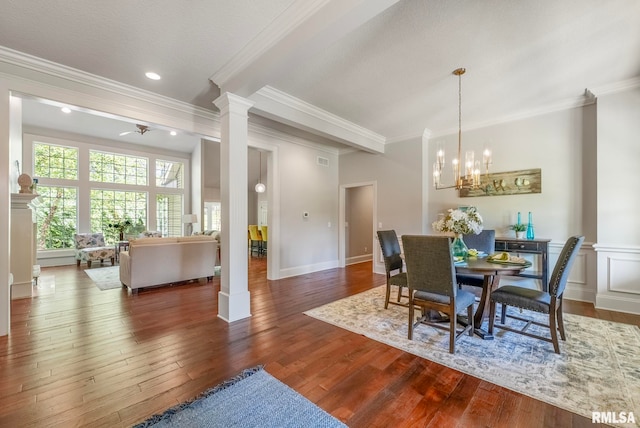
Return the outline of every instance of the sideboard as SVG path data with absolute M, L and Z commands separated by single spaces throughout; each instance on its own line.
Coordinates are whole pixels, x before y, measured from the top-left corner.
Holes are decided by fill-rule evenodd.
M 536 279 L 542 281 L 542 291 L 548 291 L 548 245 L 551 239 L 535 239 L 531 240 L 502 237 L 495 237 L 495 250 L 500 251 L 513 253 L 534 254 L 539 255 L 540 259 L 540 271 L 524 271 L 518 276 Z

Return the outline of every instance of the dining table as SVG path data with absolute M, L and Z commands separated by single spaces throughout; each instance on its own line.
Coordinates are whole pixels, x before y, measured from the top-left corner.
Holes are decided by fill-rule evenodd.
M 457 274 L 462 274 L 483 275 L 483 282 L 482 291 L 479 303 L 474 314 L 474 333 L 482 338 L 486 340 L 492 340 L 494 337 L 482 328 L 483 321 L 488 318 L 491 292 L 498 288 L 500 280 L 502 276 L 511 276 L 520 274 L 527 267 L 532 266 L 530 262 L 519 263 L 511 262 L 492 262 L 486 257 L 468 257 L 460 261 L 454 263 L 455 269 Z

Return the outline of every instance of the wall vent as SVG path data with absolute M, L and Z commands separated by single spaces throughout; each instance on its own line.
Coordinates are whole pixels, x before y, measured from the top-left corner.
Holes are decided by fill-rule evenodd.
M 317 163 L 318 165 L 328 167 L 329 165 L 329 159 L 322 157 L 318 156 L 317 159 Z

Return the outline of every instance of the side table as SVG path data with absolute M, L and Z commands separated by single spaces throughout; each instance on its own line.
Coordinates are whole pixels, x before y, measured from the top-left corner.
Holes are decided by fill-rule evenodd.
M 115 257 L 117 263 L 119 260 L 119 252 L 123 250 L 125 251 L 128 250 L 129 246 L 129 241 L 120 241 L 116 243 L 115 248 L 115 252 L 116 256 Z

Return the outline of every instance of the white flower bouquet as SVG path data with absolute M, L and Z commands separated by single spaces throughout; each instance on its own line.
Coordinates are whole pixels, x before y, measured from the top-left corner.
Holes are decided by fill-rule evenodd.
M 432 223 L 432 226 L 435 231 L 444 232 L 451 232 L 455 234 L 479 234 L 483 229 L 483 222 L 482 218 L 475 207 L 469 207 L 465 209 L 449 209 L 447 215 Z

